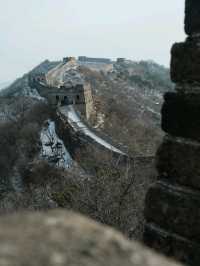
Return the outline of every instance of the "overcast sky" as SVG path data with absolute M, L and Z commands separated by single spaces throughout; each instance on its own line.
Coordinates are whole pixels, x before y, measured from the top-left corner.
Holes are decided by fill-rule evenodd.
M 0 82 L 8 81 L 20 76 L 45 59 L 56 60 L 60 59 L 65 56 L 74 56 L 83 55 L 99 57 L 126 57 L 134 60 L 151 59 L 161 64 L 169 66 L 170 48 L 173 42 L 178 41 L 182 41 L 185 37 L 183 29 L 184 0 L 119 0 L 0 0 Z

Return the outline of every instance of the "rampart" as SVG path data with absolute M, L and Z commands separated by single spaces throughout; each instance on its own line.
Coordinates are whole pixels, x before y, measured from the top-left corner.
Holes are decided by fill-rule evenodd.
M 131 167 L 134 165 L 140 165 L 140 167 L 152 167 L 155 158 L 152 156 L 130 156 L 122 151 L 124 147 L 119 147 L 119 145 L 112 143 L 110 139 L 106 136 L 97 132 L 92 128 L 86 125 L 88 130 L 93 133 L 96 137 L 92 136 L 89 134 L 85 134 L 82 130 L 72 123 L 69 122 L 67 116 L 63 115 L 64 114 L 58 110 L 57 113 L 57 118 L 56 124 L 58 132 L 60 136 L 63 140 L 72 157 L 75 158 L 78 152 L 82 150 L 88 150 L 89 152 L 88 156 L 92 156 L 92 152 L 101 152 L 104 158 L 109 158 L 116 162 L 118 165 L 125 166 L 130 165 Z M 103 139 L 101 140 L 110 146 L 104 145 L 96 140 L 96 138 Z

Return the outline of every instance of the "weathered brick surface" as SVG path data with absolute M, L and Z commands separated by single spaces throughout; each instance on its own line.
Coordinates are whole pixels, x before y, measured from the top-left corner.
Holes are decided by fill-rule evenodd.
M 191 34 L 200 33 L 200 1 L 198 0 L 186 0 L 185 17 L 185 30 L 186 34 L 191 35 Z
M 193 192 L 192 190 L 188 190 L 182 187 L 177 186 L 173 186 L 169 184 L 163 182 L 159 182 L 151 188 L 148 193 L 146 199 L 146 205 L 145 214 L 147 222 L 156 224 L 167 231 L 175 233 L 187 238 L 194 240 L 200 243 L 200 228 L 199 224 L 200 218 L 200 192 Z
M 171 78 L 173 82 L 181 83 L 182 82 L 200 82 L 200 47 L 197 43 L 197 42 L 191 39 L 186 42 L 182 43 L 175 43 L 172 48 L 171 53 Z
M 61 211 L 57 210 L 55 211 L 40 213 L 20 213 L 1 217 L 0 222 L 0 266 L 182 266 L 157 255 L 136 243 L 128 241 L 119 233 L 110 228 L 98 224 L 84 217 L 65 210 Z
M 156 166 L 160 176 L 168 179 L 172 183 L 178 183 L 196 189 L 200 189 L 200 144 L 195 143 L 191 142 L 184 142 L 186 141 L 170 138 L 165 138 L 165 139 L 159 148 L 157 152 Z
M 159 180 L 152 187 L 147 194 L 146 199 L 145 215 L 147 222 L 144 234 L 144 241 L 150 246 L 170 256 L 172 256 L 186 263 L 191 266 L 200 266 L 200 228 L 199 224 L 200 218 L 200 0 L 186 0 L 185 17 L 185 31 L 189 35 L 184 43 L 177 43 L 173 45 L 171 52 L 171 80 L 176 83 L 176 92 L 165 93 L 162 111 L 162 129 L 168 134 L 157 152 L 157 158 L 156 162 L 159 175 Z
M 200 94 L 185 94 L 170 92 L 171 93 L 166 93 L 164 99 L 165 99 L 162 110 L 162 129 L 166 132 L 175 136 L 188 138 L 195 140 L 200 140 Z
M 147 245 L 152 247 L 158 251 L 168 256 L 177 258 L 179 260 L 187 264 L 188 265 L 195 266 L 199 266 L 200 256 L 200 245 L 187 239 L 175 234 L 172 234 L 158 227 L 153 224 L 148 224 L 145 226 L 144 241 Z

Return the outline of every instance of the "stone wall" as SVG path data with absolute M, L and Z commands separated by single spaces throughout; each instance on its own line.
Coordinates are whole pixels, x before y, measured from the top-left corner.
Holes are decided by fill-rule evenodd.
M 107 58 L 94 58 L 83 56 L 79 56 L 78 59 L 78 61 L 83 62 L 93 63 L 97 63 L 110 64 L 111 62 L 111 60 Z
M 135 242 L 130 242 L 119 233 L 108 227 L 96 223 L 82 216 L 66 211 L 57 211 L 42 213 L 23 213 L 5 216 L 0 218 L 0 266 L 42 266 L 46 265 L 53 266 L 162 266 L 182 266 L 156 254 Z
M 125 166 L 129 161 L 131 165 L 131 160 L 135 160 L 135 158 L 131 158 L 127 156 L 129 155 L 124 154 L 120 154 L 117 152 L 111 150 L 96 141 L 95 140 L 95 139 L 90 136 L 83 133 L 84 132 L 74 130 L 73 126 L 71 126 L 68 122 L 66 117 L 58 110 L 57 113 L 56 126 L 58 134 L 61 137 L 65 144 L 71 156 L 75 159 L 76 156 L 79 152 L 87 150 L 91 153 L 87 155 L 89 156 L 93 156 L 93 154 L 99 153 L 103 154 L 104 158 L 107 158 L 115 160 L 119 164 L 117 165 Z M 147 157 L 149 158 L 140 158 L 147 161 L 146 164 L 153 163 L 151 162 L 155 159 L 151 157 Z M 88 125 L 87 126 L 91 132 L 92 131 L 96 136 L 101 137 L 98 132 L 94 130 L 96 129 L 91 128 L 90 129 Z M 104 139 L 106 142 L 106 139 L 104 135 Z
M 146 244 L 166 254 L 193 266 L 200 266 L 200 228 L 199 224 L 200 218 L 200 0 L 186 0 L 185 19 L 185 31 L 188 36 L 185 42 L 173 44 L 171 55 L 171 80 L 176 83 L 176 90 L 165 94 L 162 112 L 162 128 L 166 135 L 157 153 L 157 167 L 159 175 L 159 179 L 156 183 L 149 191 L 146 198 L 146 207 L 145 211 L 146 221 L 146 226 L 144 234 L 144 240 Z

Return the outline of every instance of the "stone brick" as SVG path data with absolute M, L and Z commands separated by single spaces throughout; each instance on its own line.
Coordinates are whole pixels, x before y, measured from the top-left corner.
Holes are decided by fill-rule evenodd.
M 162 109 L 162 129 L 166 132 L 170 134 L 175 136 L 187 138 L 200 141 L 200 94 L 182 94 L 180 93 L 170 92 L 165 94 L 164 98 L 165 100 Z
M 144 232 L 144 241 L 147 245 L 168 256 L 175 258 L 180 261 L 187 264 L 188 265 L 195 266 L 199 266 L 200 256 L 200 245 L 187 239 L 175 234 L 172 234 L 158 227 L 153 224 L 146 224 Z
M 196 143 L 197 142 L 183 141 L 182 139 L 174 138 L 175 139 L 166 137 L 157 152 L 156 166 L 160 176 L 168 179 L 172 183 L 178 183 L 187 186 L 189 186 L 195 189 L 200 189 L 200 162 L 199 164 L 200 156 L 200 144 Z
M 199 224 L 200 218 L 200 165 L 199 161 L 200 157 L 200 0 L 185 0 L 186 4 L 185 11 L 185 32 L 189 35 L 184 43 L 177 43 L 173 45 L 171 52 L 171 80 L 176 83 L 176 92 L 170 92 L 165 94 L 162 112 L 162 128 L 167 134 L 157 153 L 157 167 L 160 179 L 149 190 L 146 197 L 145 209 L 146 225 L 144 233 L 144 240 L 146 244 L 169 256 L 171 256 L 191 266 L 199 266 L 200 262 L 200 228 Z
M 200 82 L 200 47 L 195 40 L 191 39 L 189 40 L 188 40 L 184 43 L 175 43 L 172 48 L 171 53 L 171 77 L 172 81 L 177 83 L 186 82 Z
M 200 1 L 198 0 L 186 0 L 185 15 L 185 30 L 186 34 L 191 35 L 191 34 L 200 33 Z
M 200 192 L 196 192 L 188 190 L 183 187 L 178 186 L 174 186 L 164 182 L 159 182 L 151 188 L 147 194 L 146 201 L 145 216 L 148 223 L 153 223 L 164 229 L 169 232 L 173 232 L 189 239 L 200 243 L 200 228 L 199 224 L 200 218 Z

